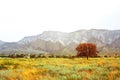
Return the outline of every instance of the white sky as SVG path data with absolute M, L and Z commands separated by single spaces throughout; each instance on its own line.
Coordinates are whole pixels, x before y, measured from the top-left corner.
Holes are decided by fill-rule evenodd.
M 21 39 L 25 36 L 27 36 L 36 35 L 42 33 L 43 31 L 47 31 L 50 30 L 55 31 L 70 32 L 81 29 L 93 29 L 91 28 L 100 29 L 109 29 L 113 30 L 120 29 L 120 0 L 0 0 L 0 40 L 12 42 L 10 41 L 17 41 Z

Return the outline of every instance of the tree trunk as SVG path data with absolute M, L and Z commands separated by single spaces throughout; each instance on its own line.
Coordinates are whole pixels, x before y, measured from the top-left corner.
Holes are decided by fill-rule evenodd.
M 88 59 L 88 51 L 89 53 L 88 48 L 88 44 L 87 47 L 87 61 Z

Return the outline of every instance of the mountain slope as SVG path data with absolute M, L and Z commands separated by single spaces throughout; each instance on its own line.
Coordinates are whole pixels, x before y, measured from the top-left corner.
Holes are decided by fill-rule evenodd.
M 110 49 L 114 49 L 115 52 L 120 51 L 120 30 L 112 30 L 98 29 L 100 30 L 94 29 L 90 29 L 92 30 L 79 30 L 74 32 L 68 33 L 59 32 L 55 31 L 46 31 L 41 34 L 35 36 L 31 36 L 25 37 L 19 41 L 18 42 L 10 43 L 4 43 L 4 45 L 1 41 L 0 44 L 0 50 L 2 51 L 9 50 L 7 49 L 12 50 L 16 49 L 23 50 L 36 50 L 38 51 L 51 52 L 49 53 L 53 52 L 64 51 L 65 53 L 65 51 L 69 52 L 68 50 L 75 52 L 73 51 L 75 51 L 75 47 L 80 43 L 85 42 L 91 42 L 96 44 L 97 46 L 99 51 L 102 52 L 106 50 L 108 53 Z
M 0 45 L 2 45 L 6 42 L 4 42 L 0 40 Z

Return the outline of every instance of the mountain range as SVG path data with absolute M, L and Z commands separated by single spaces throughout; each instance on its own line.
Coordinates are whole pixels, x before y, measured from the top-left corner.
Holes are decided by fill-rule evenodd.
M 3 52 L 4 54 L 9 53 L 17 53 L 21 52 L 28 53 L 55 53 L 59 54 L 64 53 L 62 54 L 72 53 L 76 53 L 76 51 L 75 49 L 78 44 L 86 42 L 91 42 L 96 44 L 99 52 L 102 53 L 113 53 L 120 52 L 120 30 L 114 30 L 98 29 L 91 29 L 89 30 L 80 30 L 68 33 L 56 31 L 46 31 L 41 34 L 37 34 L 39 35 L 25 37 L 17 42 L 8 42 L 0 41 L 0 51 L 1 55 Z

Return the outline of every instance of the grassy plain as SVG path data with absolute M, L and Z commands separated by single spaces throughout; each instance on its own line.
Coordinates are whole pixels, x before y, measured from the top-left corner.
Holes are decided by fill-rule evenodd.
M 31 59 L 23 58 L 0 58 L 0 80 L 120 80 L 120 58 L 89 58 L 89 60 L 86 60 L 86 58 L 76 58 L 72 59 L 66 58 L 29 58 Z

